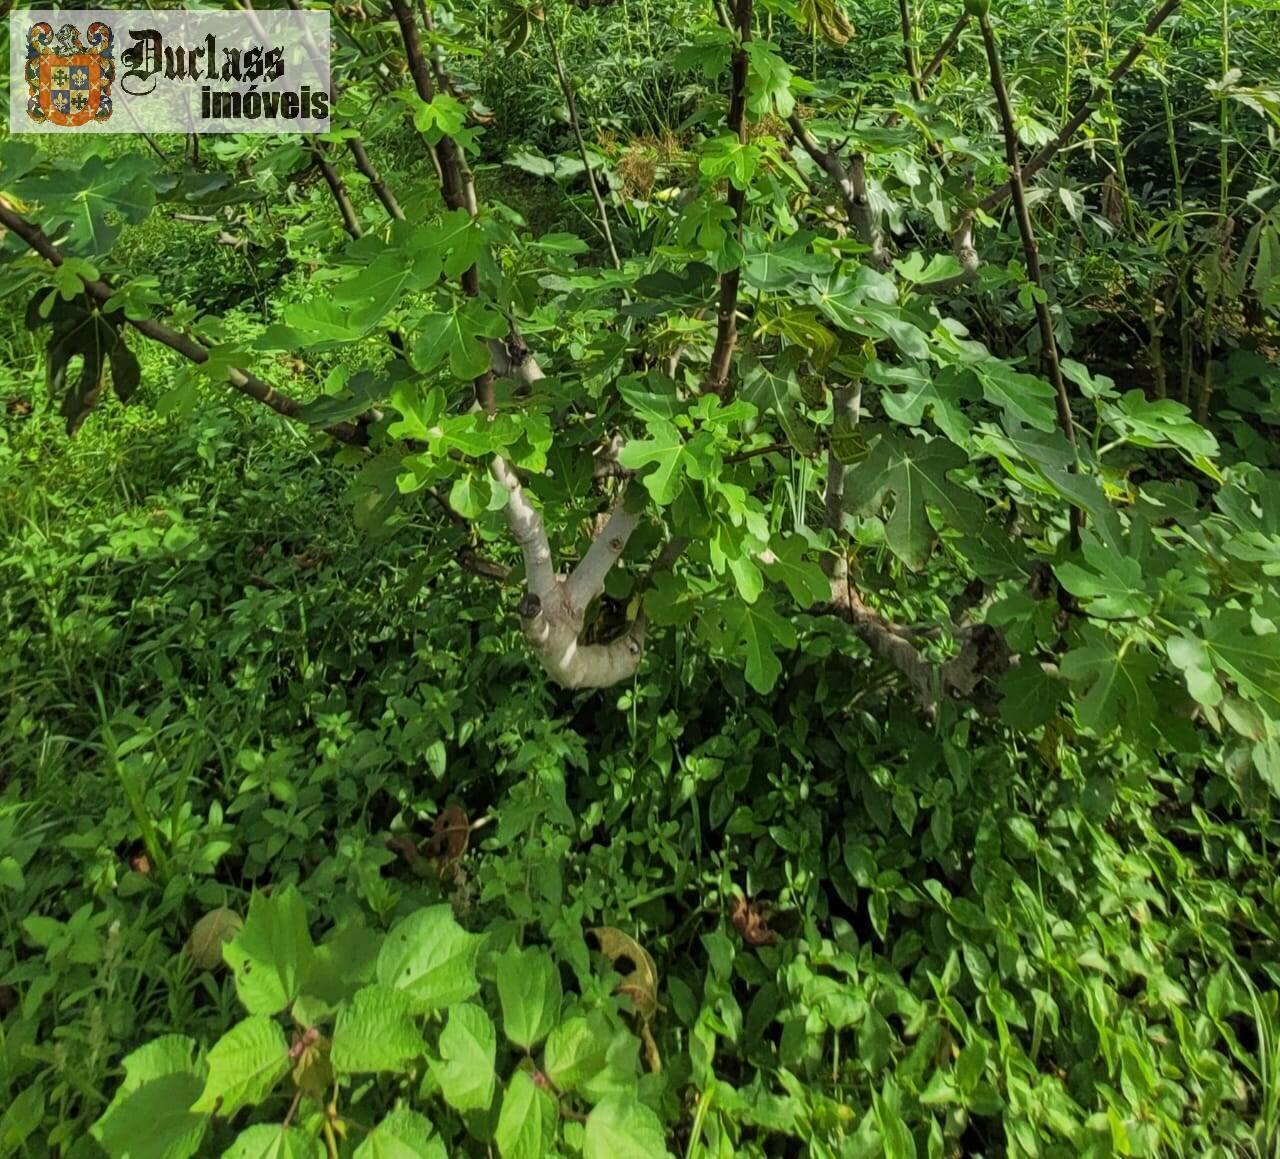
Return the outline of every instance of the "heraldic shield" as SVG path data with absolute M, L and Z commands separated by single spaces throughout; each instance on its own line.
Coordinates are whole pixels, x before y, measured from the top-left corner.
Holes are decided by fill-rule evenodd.
M 113 32 L 105 23 L 95 22 L 89 25 L 86 38 L 82 41 L 79 29 L 70 24 L 61 25 L 56 34 L 48 22 L 32 24 L 28 36 L 25 74 L 29 93 L 26 112 L 33 121 L 69 127 L 108 120 L 112 113 L 111 85 L 114 80 Z

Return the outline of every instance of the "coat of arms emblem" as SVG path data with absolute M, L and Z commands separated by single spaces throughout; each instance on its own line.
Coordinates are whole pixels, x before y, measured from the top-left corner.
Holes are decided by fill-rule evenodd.
M 48 22 L 31 25 L 28 36 L 25 74 L 29 93 L 26 112 L 33 121 L 68 127 L 83 125 L 91 121 L 106 122 L 112 115 L 111 86 L 115 76 L 112 30 L 102 22 L 91 23 L 83 40 L 79 29 L 71 24 L 62 25 L 56 32 Z

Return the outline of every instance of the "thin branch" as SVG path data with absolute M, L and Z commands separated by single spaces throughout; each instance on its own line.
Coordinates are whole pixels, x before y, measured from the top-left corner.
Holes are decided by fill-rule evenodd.
M 365 177 L 389 216 L 394 220 L 406 220 L 402 209 L 394 195 L 372 163 L 360 138 L 352 137 L 347 140 L 347 145 L 358 169 Z
M 1047 144 L 1022 168 L 1023 181 L 1031 178 L 1049 163 L 1093 114 L 1106 97 L 1143 54 L 1149 40 L 1180 5 L 1181 0 L 1166 0 L 1148 20 L 1143 32 L 1112 71 L 1107 80 L 1098 84 L 1085 101 L 1061 127 L 1053 139 Z M 980 209 L 988 212 L 1013 194 L 1012 181 L 985 196 L 980 203 Z
M 303 421 L 301 404 L 291 397 L 280 392 L 248 371 L 229 367 L 224 380 L 236 391 L 261 403 L 287 418 Z M 211 353 L 203 344 L 152 319 L 129 319 L 128 324 L 147 337 L 173 350 L 197 365 L 207 363 Z M 0 224 L 18 236 L 34 251 L 56 267 L 62 265 L 63 257 L 54 244 L 39 228 L 16 213 L 8 203 L 0 197 Z M 367 424 L 344 422 L 325 427 L 326 433 L 344 443 L 363 446 L 368 444 Z M 114 288 L 103 280 L 88 280 L 84 282 L 85 292 L 99 304 L 104 304 L 116 294 Z
M 899 0 L 900 21 L 905 70 L 909 79 L 913 96 L 917 102 L 922 101 L 924 93 L 922 80 L 918 70 L 918 62 L 916 56 L 914 28 L 910 6 L 912 0 Z
M 726 391 L 733 356 L 737 341 L 737 307 L 741 271 L 738 265 L 722 273 L 720 280 L 720 295 L 717 313 L 717 335 L 704 390 L 721 395 Z M 727 123 L 728 129 L 744 147 L 748 141 L 748 125 L 746 111 L 746 95 L 749 61 L 746 45 L 751 41 L 753 0 L 736 0 L 734 20 L 739 43 L 732 57 L 730 99 Z M 735 220 L 735 236 L 740 245 L 742 240 L 746 211 L 746 192 L 730 181 L 727 202 Z
M 577 143 L 590 191 L 596 204 L 602 230 L 615 268 L 621 269 L 622 263 L 617 250 L 611 228 L 607 206 L 597 181 L 579 118 L 576 96 L 573 86 L 565 71 L 557 39 L 552 29 L 552 19 L 548 12 L 542 22 L 560 87 L 565 98 L 571 126 Z
M 1054 388 L 1058 423 L 1067 440 L 1074 446 L 1076 440 L 1068 390 L 1061 369 L 1051 315 L 1045 294 L 1037 241 L 1026 201 L 1014 115 L 996 38 L 988 17 L 982 16 L 979 22 L 988 59 L 992 85 L 1001 117 L 1015 218 L 1022 243 L 1029 281 L 1034 289 L 1035 309 L 1041 337 L 1042 353 L 1050 381 Z M 1080 527 L 1080 509 L 1073 505 L 1071 528 L 1072 546 L 1078 543 Z
M 328 186 L 337 205 L 346 231 L 356 240 L 364 235 L 357 215 L 344 182 L 334 166 L 329 160 L 321 144 L 312 145 L 313 157 Z

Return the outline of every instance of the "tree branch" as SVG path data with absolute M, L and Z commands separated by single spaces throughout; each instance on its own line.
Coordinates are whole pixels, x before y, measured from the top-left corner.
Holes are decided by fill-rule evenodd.
M 230 367 L 226 372 L 225 381 L 233 389 L 261 403 L 287 418 L 303 421 L 301 404 L 245 370 Z M 210 350 L 199 342 L 152 319 L 129 319 L 128 324 L 147 337 L 173 350 L 197 365 L 203 364 L 210 359 Z M 62 265 L 63 257 L 54 244 L 39 228 L 16 213 L 6 201 L 0 198 L 0 224 L 23 240 L 31 249 L 56 267 Z M 344 422 L 325 427 L 326 433 L 344 443 L 363 446 L 368 444 L 367 424 Z M 104 304 L 115 295 L 114 287 L 102 280 L 84 281 L 85 292 L 99 304 Z
M 583 610 L 602 593 L 608 573 L 621 557 L 632 534 L 641 521 L 642 513 L 629 511 L 626 507 L 626 494 L 625 490 L 615 504 L 605 525 L 596 536 L 588 550 L 566 580 L 566 593 L 570 603 L 575 607 Z
M 621 269 L 622 265 L 613 237 L 607 207 L 596 178 L 580 122 L 574 88 L 564 69 L 557 39 L 552 29 L 550 13 L 542 21 L 560 87 L 565 98 L 571 126 L 584 167 L 585 175 L 596 206 L 603 234 L 615 268 Z
M 490 470 L 496 480 L 508 491 L 507 518 L 510 531 L 521 548 L 525 564 L 527 591 L 520 605 L 523 633 L 549 676 L 564 687 L 578 689 L 608 687 L 633 677 L 643 655 L 645 625 L 641 614 L 620 637 L 605 644 L 581 644 L 586 606 L 603 588 L 604 578 L 621 554 L 639 516 L 627 513 L 621 502 L 615 508 L 605 528 L 568 579 L 556 575 L 544 522 L 529 502 L 516 475 L 502 457 L 495 457 Z
M 1061 127 L 1055 137 L 1021 170 L 1024 182 L 1031 178 L 1048 164 L 1092 115 L 1108 94 L 1138 60 L 1145 50 L 1148 41 L 1180 5 L 1181 0 L 1166 0 L 1148 20 L 1142 34 L 1138 37 L 1125 56 L 1114 68 L 1106 81 L 1097 85 L 1086 100 Z M 979 208 L 988 212 L 1014 193 L 1011 180 L 982 199 Z
M 394 220 L 406 220 L 402 209 L 394 195 L 372 163 L 360 138 L 353 137 L 347 139 L 347 145 L 358 169 L 365 177 L 389 216 Z
M 717 314 L 717 336 L 704 389 L 715 394 L 725 393 L 737 337 L 737 308 L 741 269 L 736 266 L 722 273 L 720 280 L 720 296 Z M 746 112 L 746 92 L 749 62 L 746 46 L 751 39 L 754 0 L 737 0 L 733 17 L 739 43 L 732 57 L 730 102 L 726 124 L 742 145 L 748 143 L 748 126 Z M 730 181 L 727 202 L 734 215 L 736 240 L 741 244 L 746 210 L 746 192 Z
M 984 15 L 979 21 L 988 59 L 991 80 L 1002 122 L 1015 218 L 1022 243 L 1028 278 L 1035 290 L 1035 310 L 1041 336 L 1042 354 L 1055 395 L 1058 425 L 1074 448 L 1076 439 L 1069 395 L 1060 365 L 1056 338 L 1044 286 L 1039 256 L 1039 248 L 1026 201 L 1015 120 L 995 34 L 988 17 Z M 1079 546 L 1081 508 L 1071 505 L 1071 547 Z

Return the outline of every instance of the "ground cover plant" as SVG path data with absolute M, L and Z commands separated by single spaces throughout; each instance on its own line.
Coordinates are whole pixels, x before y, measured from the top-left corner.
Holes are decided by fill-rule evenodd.
M 0 586 L 0 1153 L 133 1156 L 1273 1156 L 1280 1152 L 1280 592 L 1280 204 L 1275 4 L 805 0 L 365 0 L 332 8 L 337 109 L 327 136 L 0 140 Z

